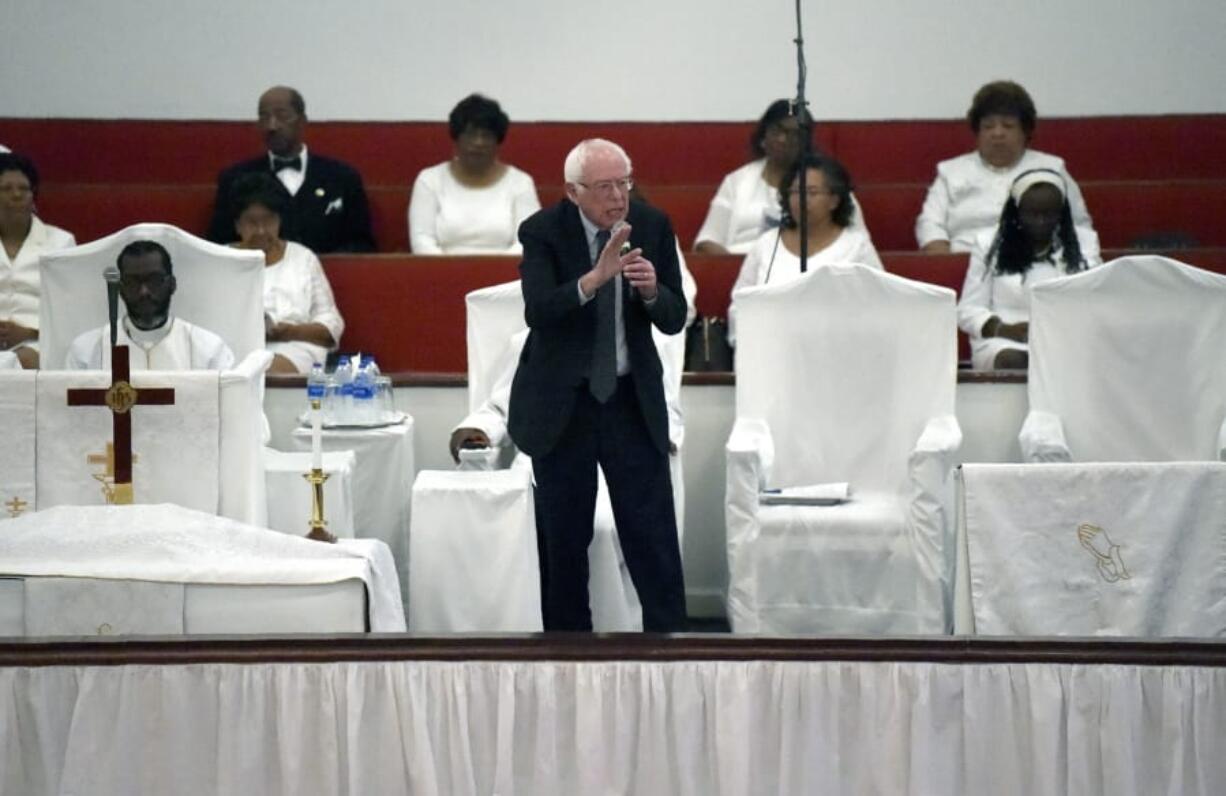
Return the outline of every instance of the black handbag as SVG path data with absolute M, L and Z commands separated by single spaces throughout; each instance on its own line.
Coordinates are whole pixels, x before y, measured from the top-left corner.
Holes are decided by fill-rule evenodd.
M 699 315 L 686 332 L 685 361 L 684 370 L 688 372 L 729 372 L 733 370 L 733 351 L 728 342 L 726 320 L 722 318 L 707 318 Z

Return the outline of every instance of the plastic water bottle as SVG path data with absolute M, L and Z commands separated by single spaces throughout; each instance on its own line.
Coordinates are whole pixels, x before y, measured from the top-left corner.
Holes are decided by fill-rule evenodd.
M 377 378 L 381 373 L 374 356 L 369 354 L 362 354 L 360 357 L 360 367 L 369 370 L 372 376 Z
M 308 410 L 311 409 L 312 402 L 318 401 L 322 410 L 322 408 L 325 397 L 328 379 L 322 363 L 316 362 L 313 365 L 306 381 L 308 405 Z
M 339 399 L 337 403 L 337 415 L 333 421 L 337 424 L 342 425 L 354 422 L 354 402 L 353 387 L 354 375 L 349 355 L 341 355 L 334 374 L 337 386 L 337 392 Z
M 375 383 L 376 375 L 372 371 L 373 360 L 362 357 L 361 364 L 353 378 L 352 387 L 354 414 L 352 422 L 358 424 L 372 424 L 378 421 L 375 405 Z

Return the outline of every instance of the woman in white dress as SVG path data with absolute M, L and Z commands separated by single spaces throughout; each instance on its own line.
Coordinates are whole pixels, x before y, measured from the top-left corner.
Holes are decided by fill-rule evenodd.
M 750 139 L 750 148 L 755 159 L 725 176 L 712 200 L 706 217 L 696 237 L 694 252 L 706 254 L 746 254 L 764 232 L 778 227 L 781 221 L 779 186 L 801 152 L 802 136 L 798 118 L 791 113 L 791 105 L 787 99 L 773 101 L 759 120 Z M 853 194 L 849 201 L 852 209 L 849 226 L 860 229 L 868 235 Z M 810 131 L 814 125 L 809 119 Z
M 1033 101 L 1024 88 L 1013 81 L 996 81 L 985 85 L 976 92 L 967 115 L 970 126 L 976 137 L 976 151 L 941 162 L 916 222 L 916 235 L 919 248 L 930 253 L 970 252 L 981 234 L 994 232 L 1011 185 L 1019 174 L 1035 169 L 1049 169 L 1058 173 L 1064 181 L 1074 224 L 1089 233 L 1093 233 L 1092 222 L 1079 188 L 1067 171 L 1062 158 L 1027 148 L 1036 126 L 1037 114 Z
M 884 271 L 883 265 L 870 239 L 862 231 L 852 227 L 851 180 L 847 171 L 837 160 L 823 156 L 811 155 L 798 162 L 785 174 L 776 200 L 781 210 L 782 225 L 760 235 L 745 258 L 733 288 L 733 295 L 729 310 L 729 342 L 735 344 L 735 295 L 740 288 L 757 285 L 782 283 L 800 277 L 800 174 L 802 162 L 806 170 L 807 244 L 807 268 L 836 263 L 858 263 Z
M 24 369 L 38 368 L 39 362 L 38 338 L 40 283 L 38 264 L 40 254 L 75 246 L 75 239 L 70 233 L 42 222 L 34 213 L 34 203 L 39 187 L 39 174 L 33 163 L 26 157 L 6 151 L 0 154 L 0 250 L 0 351 L 11 351 Z
M 1030 286 L 1102 264 L 1096 234 L 1075 226 L 1063 174 L 1049 169 L 1035 169 L 1019 175 L 1013 182 L 995 231 L 981 236 L 970 260 L 957 310 L 959 327 L 968 334 L 971 343 L 973 367 L 978 370 L 1026 369 L 1028 365 L 1028 334 Z
M 456 105 L 449 117 L 449 131 L 454 144 L 454 155 L 450 160 L 422 170 L 417 176 L 411 194 L 408 212 L 410 246 L 413 254 L 516 254 L 522 251 L 517 235 L 519 224 L 539 209 L 540 204 L 532 176 L 498 159 L 498 151 L 508 132 L 509 119 L 496 101 L 474 93 Z
M 236 181 L 233 192 L 232 209 L 236 233 L 239 239 L 235 247 L 263 251 L 265 255 L 264 296 L 266 348 L 275 355 L 269 372 L 282 374 L 309 373 L 314 362 L 324 363 L 328 351 L 336 348 L 344 328 L 344 321 L 337 308 L 331 287 L 316 255 L 303 245 L 282 239 L 280 232 L 283 215 L 287 209 L 287 202 L 270 174 L 259 173 L 245 176 Z

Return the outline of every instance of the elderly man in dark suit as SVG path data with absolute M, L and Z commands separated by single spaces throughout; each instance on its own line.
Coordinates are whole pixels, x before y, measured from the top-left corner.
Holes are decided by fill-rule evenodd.
M 508 429 L 513 442 L 532 458 L 536 484 L 536 512 L 540 542 L 545 630 L 591 630 L 587 548 L 592 539 L 598 463 L 605 474 L 623 554 L 643 608 L 643 624 L 646 631 L 674 632 L 685 628 L 684 588 L 668 462 L 668 421 L 659 358 L 650 332 L 652 323 L 668 334 L 682 330 L 686 311 L 673 231 L 666 215 L 631 198 L 631 162 L 621 146 L 594 138 L 577 145 L 565 161 L 566 199 L 527 218 L 518 232 L 525 251 L 520 268 L 529 335 L 513 382 Z
M 232 185 L 240 175 L 256 172 L 273 173 L 286 194 L 290 210 L 282 225 L 282 238 L 302 243 L 316 253 L 373 251 L 375 246 L 371 228 L 368 202 L 360 174 L 345 163 L 307 151 L 303 138 L 307 121 L 304 101 L 300 93 L 290 87 L 276 86 L 261 94 L 258 106 L 258 124 L 268 150 L 266 155 L 239 163 L 221 172 L 208 238 L 220 244 L 237 240 L 231 198 Z

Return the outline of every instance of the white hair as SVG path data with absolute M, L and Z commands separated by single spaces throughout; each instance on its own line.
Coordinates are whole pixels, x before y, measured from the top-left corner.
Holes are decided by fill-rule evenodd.
M 598 138 L 581 140 L 569 153 L 564 161 L 564 180 L 569 183 L 578 183 L 584 179 L 586 164 L 592 155 L 601 151 L 610 151 L 618 156 L 625 162 L 628 174 L 632 169 L 631 160 L 623 148 L 614 142 Z

